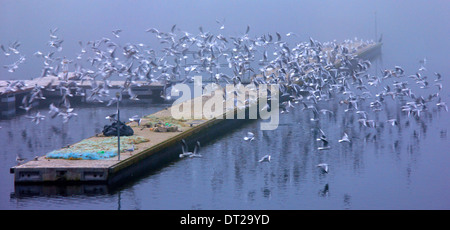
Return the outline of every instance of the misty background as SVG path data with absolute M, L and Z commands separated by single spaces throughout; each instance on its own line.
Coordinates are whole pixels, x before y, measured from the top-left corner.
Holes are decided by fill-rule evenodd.
M 251 28 L 249 34 L 253 37 L 279 32 L 291 47 L 310 38 L 323 42 L 335 40 L 341 42 L 346 39 L 360 38 L 364 40 L 376 40 L 374 33 L 383 34 L 383 50 L 391 55 L 382 58 L 388 63 L 395 63 L 406 68 L 416 68 L 417 63 L 411 63 L 411 60 L 419 61 L 426 57 L 430 68 L 445 75 L 448 69 L 442 60 L 449 60 L 450 50 L 447 40 L 450 36 L 449 15 L 450 1 L 359 1 L 355 0 L 335 1 L 330 0 L 320 1 L 302 1 L 286 0 L 282 1 L 256 0 L 243 1 L 233 0 L 229 1 L 175 0 L 130 1 L 86 0 L 69 1 L 47 0 L 37 1 L 15 0 L 1 0 L 0 5 L 0 43 L 5 46 L 17 40 L 21 43 L 19 50 L 27 59 L 14 73 L 10 73 L 3 67 L 0 72 L 0 79 L 28 79 L 39 76 L 43 64 L 41 59 L 33 56 L 33 52 L 51 50 L 47 44 L 50 29 L 59 28 L 57 34 L 63 41 L 63 50 L 54 55 L 74 60 L 80 49 L 78 41 L 87 42 L 105 37 L 113 39 L 112 30 L 123 29 L 117 41 L 121 44 L 130 43 L 143 43 L 156 50 L 162 47 L 153 34 L 144 32 L 149 28 L 156 28 L 161 31 L 169 31 L 174 24 L 182 31 L 198 34 L 200 25 L 206 31 L 227 36 L 236 36 L 244 33 L 248 24 Z M 4 66 L 12 63 L 18 59 L 18 55 L 6 57 L 0 54 L 0 65 Z M 220 25 L 216 21 L 224 21 L 225 29 L 219 30 Z M 287 32 L 294 32 L 297 36 L 285 37 Z

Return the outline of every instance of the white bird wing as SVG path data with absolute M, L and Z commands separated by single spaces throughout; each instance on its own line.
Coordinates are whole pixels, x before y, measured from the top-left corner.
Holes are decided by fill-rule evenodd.
M 196 154 L 200 151 L 200 143 L 198 140 L 197 142 L 194 149 L 193 153 Z

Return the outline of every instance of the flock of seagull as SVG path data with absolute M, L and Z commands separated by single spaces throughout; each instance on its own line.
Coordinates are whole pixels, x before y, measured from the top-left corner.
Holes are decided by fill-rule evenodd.
M 131 89 L 139 81 L 164 83 L 177 80 L 182 83 L 193 82 L 193 74 L 210 73 L 216 85 L 223 83 L 239 85 L 246 74 L 255 74 L 250 83 L 257 89 L 260 84 L 278 85 L 280 95 L 280 107 L 282 115 L 295 107 L 312 114 L 311 121 L 317 122 L 322 114 L 334 115 L 329 109 L 319 109 L 319 102 L 339 98 L 339 106 L 344 106 L 344 113 L 354 113 L 359 116 L 358 123 L 365 128 L 376 128 L 382 122 L 386 122 L 393 126 L 399 126 L 398 121 L 393 118 L 383 121 L 376 120 L 373 115 L 383 109 L 389 99 L 402 103 L 401 108 L 404 113 L 418 120 L 433 105 L 448 112 L 448 107 L 438 94 L 442 89 L 440 73 L 434 73 L 435 80 L 428 76 L 425 59 L 420 62 L 421 66 L 416 73 L 409 76 L 401 66 L 385 69 L 374 75 L 368 73 L 371 66 L 371 61 L 356 58 L 357 50 L 376 43 L 355 38 L 339 43 L 335 41 L 322 43 L 312 38 L 308 41 L 296 43 L 293 47 L 284 38 L 297 35 L 289 31 L 284 37 L 278 32 L 250 37 L 250 25 L 240 36 L 227 36 L 206 31 L 200 26 L 197 34 L 189 33 L 173 25 L 168 33 L 151 27 L 144 32 L 155 37 L 163 48 L 158 51 L 143 43 L 129 43 L 121 44 L 120 35 L 123 31 L 119 29 L 112 31 L 112 38 L 104 38 L 85 42 L 79 41 L 80 51 L 73 60 L 56 56 L 63 48 L 63 40 L 57 35 L 58 29 L 50 30 L 49 52 L 38 51 L 33 55 L 42 59 L 44 64 L 40 78 L 50 75 L 58 76 L 62 82 L 56 87 L 36 85 L 32 92 L 23 99 L 21 107 L 29 114 L 33 100 L 45 100 L 43 90 L 59 90 L 61 97 L 60 103 L 50 104 L 49 111 L 50 118 L 61 117 L 65 123 L 77 115 L 69 102 L 71 97 L 84 93 L 79 86 L 79 82 L 91 82 L 91 89 L 87 94 L 87 100 L 111 105 L 122 98 L 110 94 L 110 82 L 112 77 L 120 77 L 124 83 L 119 92 L 128 94 L 132 100 L 139 100 Z M 21 54 L 18 48 L 21 44 L 17 41 L 6 46 L 0 45 L 4 55 L 8 57 Z M 183 140 L 181 157 L 199 157 L 200 142 L 196 144 L 193 152 L 189 152 L 185 141 Z M 330 150 L 329 139 L 319 126 L 320 135 L 316 140 L 321 143 L 319 150 Z M 422 89 L 434 87 L 438 91 L 423 97 L 411 86 L 410 79 Z M 10 72 L 14 72 L 26 59 L 23 55 L 14 64 L 3 66 Z M 34 115 L 26 115 L 32 122 L 39 124 L 46 116 L 38 112 Z M 12 91 L 24 86 L 23 81 L 10 81 L 6 89 Z M 352 141 L 347 133 L 343 133 L 339 143 L 345 144 Z M 316 166 L 328 174 L 329 170 L 328 164 L 322 162 Z M 243 140 L 253 142 L 256 136 L 251 132 Z M 271 162 L 271 154 L 262 157 L 258 162 Z M 224 28 L 223 22 L 218 21 L 220 33 Z M 165 90 L 161 97 L 168 99 Z M 368 105 L 368 111 L 363 110 L 364 105 Z M 129 121 L 138 121 L 137 117 Z M 256 62 L 258 69 L 253 67 Z

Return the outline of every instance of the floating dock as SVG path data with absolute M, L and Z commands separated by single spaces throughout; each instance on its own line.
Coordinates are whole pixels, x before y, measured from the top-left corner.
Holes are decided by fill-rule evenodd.
M 248 121 L 248 119 L 222 119 L 218 117 L 228 117 L 227 114 L 233 113 L 235 118 L 238 112 L 238 108 L 226 111 L 222 115 L 210 118 L 178 120 L 174 120 L 171 115 L 171 108 L 167 108 L 143 118 L 139 127 L 136 122 L 127 123 L 134 129 L 134 135 L 140 136 L 150 140 L 135 145 L 135 150 L 131 152 L 124 152 L 120 153 L 120 160 L 117 156 L 106 159 L 98 160 L 79 160 L 57 159 L 49 159 L 44 156 L 10 168 L 10 173 L 14 174 L 14 180 L 16 184 L 49 183 L 88 183 L 105 184 L 109 185 L 118 183 L 129 180 L 153 169 L 159 168 L 169 162 L 177 160 L 181 151 L 181 140 L 184 139 L 192 151 L 196 140 L 204 144 L 220 135 L 228 132 L 232 129 Z M 144 125 L 149 122 L 159 121 L 163 123 L 169 120 L 177 123 L 179 130 L 174 132 L 154 132 Z M 381 47 L 381 43 L 376 43 L 360 48 L 355 54 L 356 57 L 363 58 L 368 58 L 373 57 L 380 52 Z M 205 96 L 201 96 L 191 99 L 192 107 L 197 102 L 204 104 L 209 98 Z M 257 105 L 255 103 L 239 109 L 246 109 L 246 115 L 248 110 Z M 96 136 L 88 138 L 93 140 L 101 138 L 107 138 L 97 134 Z
M 0 80 L 0 109 L 1 113 L 0 116 L 7 117 L 15 115 L 17 110 L 22 103 L 23 97 L 31 93 L 36 86 L 41 87 L 45 87 L 47 88 L 42 90 L 43 96 L 47 98 L 61 98 L 61 93 L 58 87 L 63 81 L 61 76 L 47 76 L 30 80 Z M 165 85 L 159 82 L 155 82 L 150 84 L 144 81 L 139 81 L 135 83 L 135 85 L 131 86 L 131 90 L 140 98 L 155 98 L 160 99 L 161 93 L 166 88 L 170 86 L 170 84 Z M 82 102 L 86 102 L 87 95 L 89 90 L 92 89 L 92 81 L 71 80 L 72 84 L 77 84 L 68 87 L 73 95 L 73 99 Z M 107 87 L 105 86 L 103 81 L 96 81 L 96 84 L 109 89 L 119 89 L 124 86 L 124 81 L 110 81 Z M 18 87 L 10 88 L 8 87 L 9 83 L 19 81 L 24 86 L 17 88 Z M 35 100 L 33 106 L 38 106 L 40 100 Z M 77 93 L 77 88 L 81 90 L 81 94 Z M 128 97 L 127 92 L 125 91 L 123 96 Z

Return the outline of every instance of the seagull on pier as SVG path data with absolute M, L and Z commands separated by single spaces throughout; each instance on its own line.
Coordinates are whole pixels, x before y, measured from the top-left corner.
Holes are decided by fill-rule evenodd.
M 288 32 L 286 35 L 287 37 L 292 36 L 298 36 L 296 34 L 292 32 Z
M 105 119 L 108 119 L 112 122 L 116 121 L 117 119 L 116 120 L 117 113 L 113 114 L 110 115 L 105 117 Z
M 350 144 L 350 140 L 347 134 L 347 133 L 344 132 L 344 134 L 342 138 L 342 140 L 341 138 L 338 142 L 340 143 L 345 142 L 349 142 Z
M 25 95 L 22 100 L 22 105 L 19 106 L 19 108 L 23 109 L 27 112 L 33 107 L 31 106 L 33 105 L 29 104 L 28 99 L 28 95 Z
M 133 122 L 137 122 L 138 124 L 138 126 L 140 126 L 141 120 L 141 118 L 137 115 L 132 116 L 134 117 L 129 118 L 129 121 Z
M 125 152 L 130 152 L 131 155 L 131 152 L 135 151 L 135 146 L 136 145 L 132 144 L 132 147 L 125 150 Z

